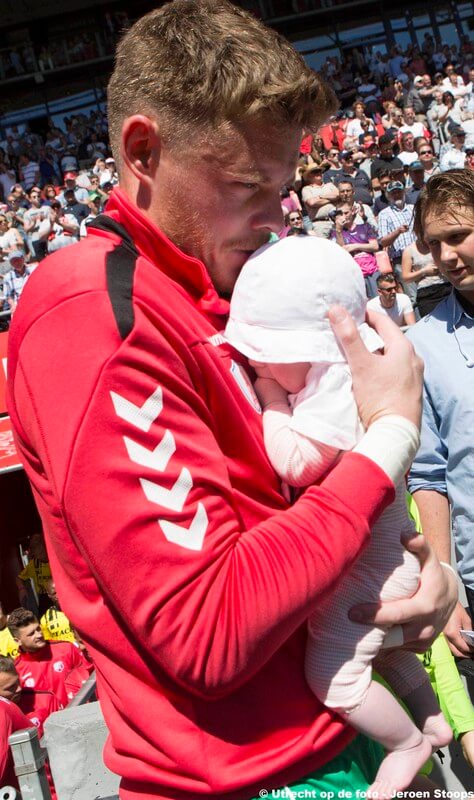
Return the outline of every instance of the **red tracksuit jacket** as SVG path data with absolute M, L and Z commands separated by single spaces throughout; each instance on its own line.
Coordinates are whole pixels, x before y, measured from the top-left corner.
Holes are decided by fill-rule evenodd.
M 9 360 L 9 407 L 23 459 L 44 524 L 50 561 L 64 612 L 83 637 L 95 662 L 101 703 L 111 734 L 104 756 L 109 768 L 123 776 L 120 796 L 125 799 L 214 797 L 245 800 L 263 788 L 279 787 L 328 761 L 350 741 L 353 732 L 314 698 L 304 681 L 305 620 L 321 594 L 329 592 L 367 541 L 371 524 L 393 497 L 393 485 L 378 467 L 358 454 L 346 454 L 320 486 L 311 486 L 289 510 L 264 449 L 259 406 L 237 355 L 222 340 L 226 303 L 218 299 L 203 263 L 182 253 L 134 207 L 120 190 L 115 190 L 97 229 L 82 242 L 47 258 L 29 279 L 11 328 Z
M 77 692 L 84 681 L 90 676 L 80 649 L 70 642 L 60 641 L 47 642 L 42 649 L 32 653 L 20 652 L 14 663 L 20 678 L 21 687 L 52 692 L 56 697 L 61 707 L 65 707 Z M 76 676 L 79 671 L 82 676 L 82 681 Z

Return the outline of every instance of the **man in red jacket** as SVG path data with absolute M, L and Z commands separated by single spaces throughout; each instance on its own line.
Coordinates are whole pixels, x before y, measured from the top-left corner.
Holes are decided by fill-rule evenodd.
M 15 660 L 14 665 L 19 675 L 22 687 L 50 691 L 55 695 L 61 707 L 65 707 L 89 676 L 89 672 L 84 661 L 79 647 L 67 641 L 46 641 L 39 622 L 31 611 L 23 608 L 17 608 L 9 614 L 8 625 L 13 637 L 19 645 L 19 654 Z
M 366 789 L 377 767 L 368 748 L 337 715 L 323 708 L 305 685 L 303 667 L 307 616 L 356 558 L 369 537 L 371 524 L 393 498 L 393 482 L 407 467 L 418 437 L 422 367 L 398 329 L 379 315 L 376 325 L 387 343 L 384 356 L 367 353 L 346 311 L 332 312 L 335 329 L 350 361 L 361 416 L 368 430 L 356 452 L 347 453 L 319 486 L 310 486 L 291 507 L 264 451 L 260 408 L 244 361 L 222 338 L 230 292 L 246 258 L 282 226 L 279 190 L 294 173 L 303 130 L 315 131 L 336 107 L 332 92 L 281 37 L 226 0 L 176 0 L 139 20 L 122 39 L 109 89 L 109 124 L 120 184 L 82 242 L 67 250 L 67 270 L 61 252 L 44 261 L 28 284 L 10 333 L 9 406 L 22 456 L 41 515 L 61 607 L 87 645 L 95 665 L 101 706 L 111 734 L 104 753 L 107 765 L 121 776 L 121 800 L 218 798 L 222 800 L 248 800 L 261 792 L 303 781 L 319 793 L 337 772 L 340 790 Z M 441 568 L 422 538 L 412 545 L 422 557 L 422 586 L 412 599 L 367 612 L 360 619 L 403 624 L 404 639 L 414 648 L 429 642 L 453 608 L 455 578 Z M 190 175 L 198 198 L 189 216 Z
M 10 658 L 1 656 L 0 661 L 0 696 L 15 703 L 28 718 L 38 729 L 38 737 L 43 737 L 43 727 L 46 720 L 52 713 L 62 708 L 55 695 L 50 691 L 21 687 L 20 677 L 13 662 Z

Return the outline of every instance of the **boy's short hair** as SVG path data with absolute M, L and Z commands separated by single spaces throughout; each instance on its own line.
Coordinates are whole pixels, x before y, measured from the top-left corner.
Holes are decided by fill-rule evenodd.
M 8 616 L 7 625 L 10 632 L 14 638 L 18 637 L 19 630 L 24 627 L 33 623 L 37 623 L 38 621 L 35 615 L 28 609 L 20 607 L 11 612 Z
M 6 673 L 14 675 L 18 674 L 15 666 L 13 661 L 10 657 L 6 656 L 0 656 L 0 673 Z

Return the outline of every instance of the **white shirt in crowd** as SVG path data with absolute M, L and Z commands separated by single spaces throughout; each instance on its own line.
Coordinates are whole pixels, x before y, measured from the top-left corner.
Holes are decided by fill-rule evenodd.
M 397 293 L 395 299 L 394 305 L 390 308 L 386 308 L 382 306 L 379 295 L 368 301 L 367 306 L 368 309 L 382 313 L 389 317 L 400 327 L 405 326 L 405 314 L 413 312 L 412 302 L 408 296 L 404 294 Z

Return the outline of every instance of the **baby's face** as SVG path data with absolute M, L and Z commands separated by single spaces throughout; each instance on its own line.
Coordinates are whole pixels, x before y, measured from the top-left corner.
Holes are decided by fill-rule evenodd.
M 303 363 L 283 364 L 267 364 L 273 378 L 289 393 L 296 394 L 304 388 L 307 374 L 310 368 L 310 363 L 302 362 Z

